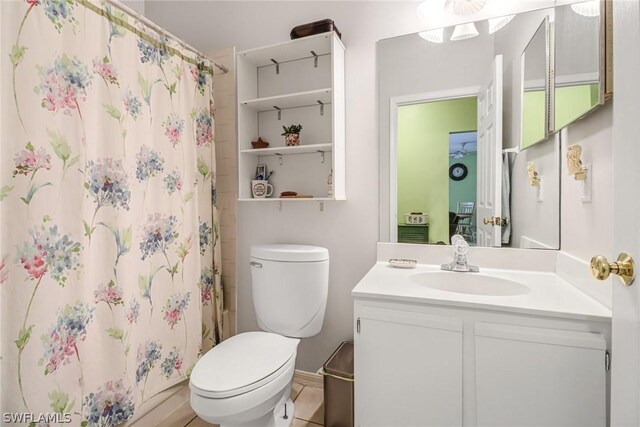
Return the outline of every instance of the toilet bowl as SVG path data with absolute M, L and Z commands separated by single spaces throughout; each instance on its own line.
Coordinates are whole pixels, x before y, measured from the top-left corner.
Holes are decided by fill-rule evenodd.
M 263 331 L 242 333 L 226 340 L 214 347 L 197 362 L 190 376 L 191 406 L 200 418 L 223 427 L 289 427 L 294 417 L 294 405 L 290 398 L 299 338 L 313 336 L 320 331 L 324 317 L 328 288 L 329 255 L 327 249 L 310 246 L 277 244 L 253 246 L 251 252 L 252 291 L 258 324 Z
M 273 427 L 288 426 L 294 412 L 294 407 L 289 398 L 295 366 L 296 351 L 299 340 L 265 332 L 249 332 L 232 337 L 216 347 L 216 351 L 209 351 L 195 366 L 190 378 L 191 396 L 191 406 L 199 417 L 209 422 L 223 426 L 238 426 Z M 282 412 L 279 418 L 275 412 Z M 288 418 L 283 418 L 286 410 Z

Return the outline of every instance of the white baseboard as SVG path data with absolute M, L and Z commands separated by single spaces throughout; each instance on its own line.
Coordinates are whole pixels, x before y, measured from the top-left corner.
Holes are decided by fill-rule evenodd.
M 294 377 L 294 382 L 308 386 L 319 388 L 323 388 L 323 375 L 318 374 L 299 370 L 295 370 Z

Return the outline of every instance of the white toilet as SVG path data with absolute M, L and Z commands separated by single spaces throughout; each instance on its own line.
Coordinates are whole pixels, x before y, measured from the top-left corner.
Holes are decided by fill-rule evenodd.
M 207 352 L 196 364 L 190 376 L 191 406 L 200 418 L 223 427 L 241 426 L 264 427 L 284 427 L 290 425 L 294 416 L 294 407 L 290 395 L 299 338 L 314 336 L 320 332 L 323 323 L 328 291 L 329 259 L 328 250 L 320 247 L 282 244 L 252 246 L 250 263 L 254 306 L 259 327 L 266 332 L 247 332 L 232 337 Z

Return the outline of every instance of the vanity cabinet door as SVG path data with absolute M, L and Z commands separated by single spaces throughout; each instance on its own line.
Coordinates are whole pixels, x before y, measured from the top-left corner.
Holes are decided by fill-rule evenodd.
M 475 323 L 475 354 L 477 421 L 479 427 L 561 426 L 566 427 L 601 427 L 606 425 L 606 381 L 605 360 L 606 342 L 601 334 L 485 323 Z
M 377 308 L 364 307 L 356 313 L 360 323 L 355 335 L 355 399 L 356 425 L 370 427 L 378 426 L 395 427 L 462 426 L 462 322 L 457 319 Z

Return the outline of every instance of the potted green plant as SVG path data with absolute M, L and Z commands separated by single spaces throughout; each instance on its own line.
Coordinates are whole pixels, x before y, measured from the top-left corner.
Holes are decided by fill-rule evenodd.
M 300 145 L 300 133 L 303 127 L 299 124 L 295 125 L 292 125 L 288 127 L 284 126 L 283 127 L 284 132 L 282 134 L 285 138 L 285 142 L 286 146 L 296 146 Z

